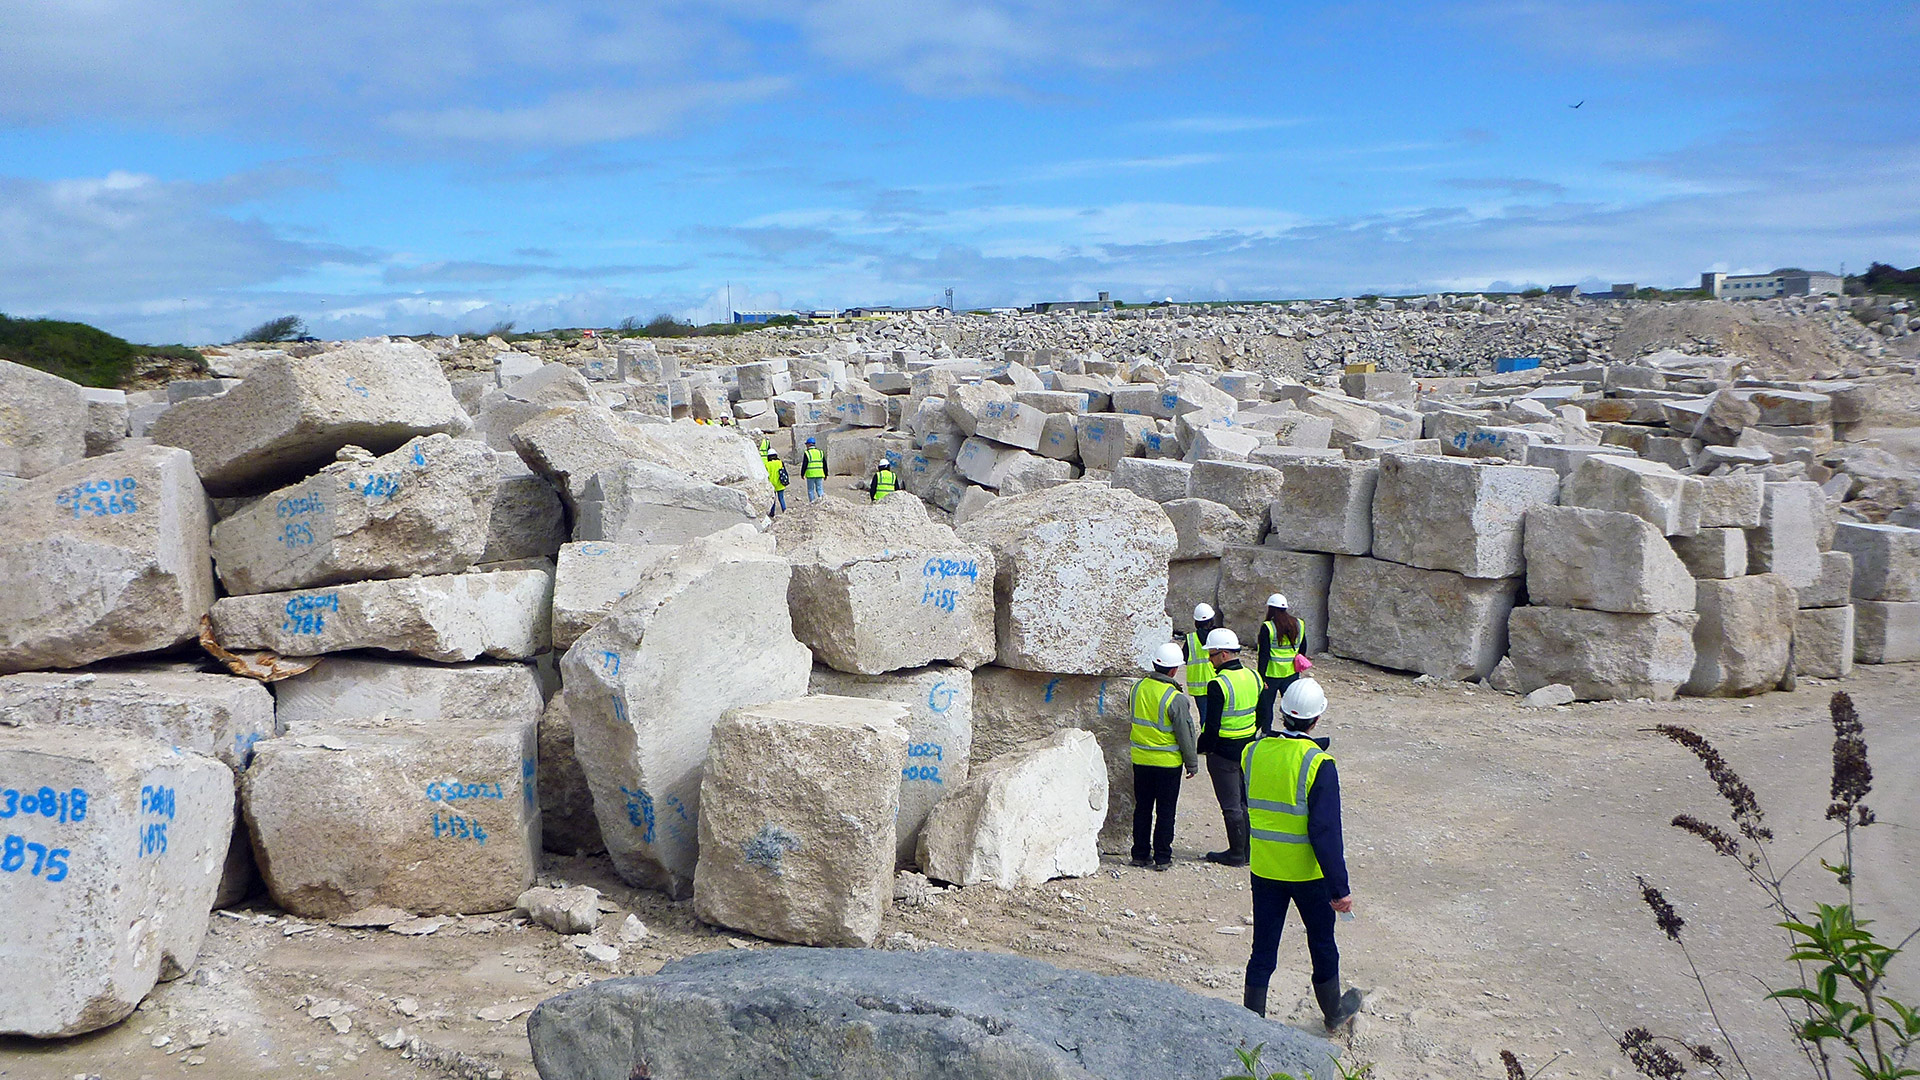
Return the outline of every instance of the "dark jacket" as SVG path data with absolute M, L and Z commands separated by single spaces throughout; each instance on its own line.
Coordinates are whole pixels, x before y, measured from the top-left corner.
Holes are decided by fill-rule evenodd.
M 1202 703 L 1203 715 L 1203 724 L 1198 746 L 1199 752 L 1225 755 L 1237 762 L 1241 752 L 1251 739 L 1222 739 L 1219 734 L 1220 724 L 1225 708 L 1225 695 L 1218 683 L 1209 683 Z M 1243 668 L 1241 661 L 1236 658 L 1216 668 L 1216 672 Z
M 1350 895 L 1351 891 L 1345 860 L 1339 783 L 1336 762 L 1328 759 L 1316 772 L 1307 797 L 1308 823 L 1308 838 L 1329 887 L 1330 897 L 1336 899 Z M 1306 733 L 1280 732 L 1275 737 L 1310 738 Z

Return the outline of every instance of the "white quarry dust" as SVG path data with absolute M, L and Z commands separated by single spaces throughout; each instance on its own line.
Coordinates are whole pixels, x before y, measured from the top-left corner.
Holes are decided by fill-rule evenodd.
M 1609 1039 L 1630 1024 L 1699 1042 L 1711 1038 L 1708 1017 L 1677 948 L 1661 937 L 1635 889 L 1636 873 L 1661 886 L 1687 922 L 1685 933 L 1755 1076 L 1799 1075 L 1778 1014 L 1747 973 L 1784 984 L 1783 937 L 1733 864 L 1667 824 L 1677 811 L 1724 823 L 1724 805 L 1689 754 L 1642 729 L 1670 721 L 1705 733 L 1752 786 L 1778 835 L 1776 865 L 1784 866 L 1831 831 L 1825 819 L 1831 734 L 1825 705 L 1837 685 L 1852 693 L 1864 720 L 1877 785 L 1870 803 L 1883 822 L 1862 834 L 1860 905 L 1896 941 L 1919 921 L 1920 727 L 1912 721 L 1920 664 L 1858 668 L 1850 680 L 1751 699 L 1524 709 L 1516 698 L 1458 684 L 1425 683 L 1329 658 L 1315 665 L 1334 700 L 1328 726 L 1342 775 L 1357 920 L 1338 923 L 1345 978 L 1371 993 L 1348 1043 L 1353 1060 L 1375 1062 L 1375 1080 L 1502 1076 L 1498 1051 L 1511 1048 L 1533 1070 L 1560 1053 L 1547 1078 L 1632 1075 Z M 533 1077 L 523 1017 L 488 1021 L 590 980 L 655 971 L 664 961 L 704 950 L 769 946 L 697 924 L 688 905 L 621 885 L 606 860 L 548 857 L 542 883 L 592 884 L 612 906 L 595 934 L 566 937 L 501 916 L 438 919 L 440 929 L 417 936 L 307 924 L 255 906 L 215 915 L 194 973 L 158 988 L 128 1021 L 95 1035 L 53 1044 L 0 1039 L 0 1076 L 12 1080 L 183 1076 L 216 1080 L 313 1075 L 341 1078 Z M 886 915 L 885 947 L 941 946 L 1015 952 L 1094 972 L 1141 975 L 1237 1002 L 1250 933 L 1226 934 L 1248 915 L 1246 874 L 1200 863 L 1197 855 L 1224 844 L 1217 808 L 1204 775 L 1184 787 L 1172 873 L 1136 870 L 1109 854 L 1097 876 L 1008 893 L 991 887 L 933 893 Z M 1276 1019 L 1319 1031 L 1297 917 L 1290 918 L 1271 998 Z M 1811 858 L 1788 879 L 1794 897 L 1835 899 L 1830 879 Z M 1893 993 L 1920 999 L 1920 964 L 1894 962 Z M 649 930 L 637 943 L 621 935 L 629 912 Z

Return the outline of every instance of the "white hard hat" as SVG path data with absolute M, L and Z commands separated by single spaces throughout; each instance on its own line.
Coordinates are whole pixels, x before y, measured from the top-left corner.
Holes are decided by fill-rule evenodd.
M 1171 669 L 1181 667 L 1185 662 L 1184 652 L 1180 645 L 1172 642 L 1166 642 L 1159 646 L 1154 655 L 1154 665 L 1159 668 Z
M 1301 677 L 1288 686 L 1282 697 L 1280 705 L 1282 713 L 1289 718 L 1304 720 L 1316 719 L 1324 713 L 1327 707 L 1327 699 L 1323 690 L 1316 680 L 1310 677 Z
M 1219 628 L 1211 631 L 1205 640 L 1205 648 L 1208 652 L 1219 651 L 1238 652 L 1241 646 L 1236 634 L 1231 629 Z
M 1215 617 L 1215 610 L 1209 604 L 1201 603 L 1196 606 L 1194 610 L 1193 617 L 1196 623 L 1208 621 Z
M 1269 594 L 1266 605 L 1270 608 L 1276 608 L 1284 610 L 1288 607 L 1288 602 L 1284 594 L 1279 593 Z

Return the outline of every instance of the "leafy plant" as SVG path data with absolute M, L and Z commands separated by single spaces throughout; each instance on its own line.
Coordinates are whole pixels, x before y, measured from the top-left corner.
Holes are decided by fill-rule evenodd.
M 285 315 L 267 321 L 249 330 L 235 340 L 237 342 L 254 342 L 273 343 L 290 341 L 307 335 L 307 329 L 302 319 L 294 315 Z
M 1222 1080 L 1297 1080 L 1293 1074 L 1279 1071 L 1262 1072 L 1262 1058 L 1265 1044 L 1261 1043 L 1249 1050 L 1244 1047 L 1235 1048 L 1234 1052 L 1240 1061 L 1243 1072 L 1222 1078 Z M 1351 1068 L 1337 1057 L 1329 1057 L 1341 1080 L 1364 1080 L 1372 1074 L 1373 1062 L 1363 1062 Z

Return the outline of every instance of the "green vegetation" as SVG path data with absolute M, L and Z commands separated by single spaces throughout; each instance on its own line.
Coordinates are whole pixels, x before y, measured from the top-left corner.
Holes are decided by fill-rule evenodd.
M 1263 1042 L 1249 1051 L 1243 1047 L 1235 1048 L 1234 1052 L 1240 1061 L 1243 1072 L 1222 1078 L 1222 1080 L 1298 1080 L 1290 1073 L 1277 1071 L 1263 1072 L 1262 1058 L 1265 1046 Z M 1364 1062 L 1351 1066 L 1337 1058 L 1330 1058 L 1341 1080 L 1365 1080 L 1372 1075 L 1373 1062 Z
M 274 343 L 291 341 L 307 335 L 307 329 L 302 319 L 294 315 L 285 315 L 267 321 L 255 327 L 235 339 L 235 343 L 247 342 Z
M 1847 293 L 1875 293 L 1902 296 L 1920 300 L 1920 265 L 1903 271 L 1889 264 L 1875 262 L 1864 273 L 1846 278 Z
M 110 388 L 123 384 L 132 376 L 138 357 L 157 356 L 186 360 L 199 367 L 203 360 L 197 352 L 183 346 L 138 346 L 86 324 L 43 319 L 14 319 L 0 313 L 0 358 L 33 367 L 87 386 Z

